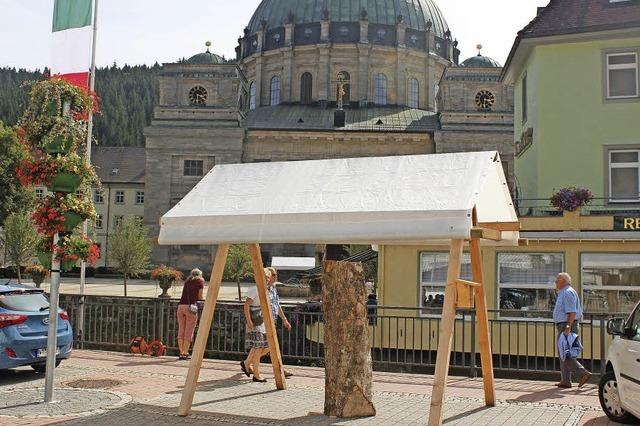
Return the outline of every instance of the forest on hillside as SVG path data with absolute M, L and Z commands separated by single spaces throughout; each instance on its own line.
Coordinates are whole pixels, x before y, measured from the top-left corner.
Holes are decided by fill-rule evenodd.
M 162 67 L 157 63 L 153 66 L 139 65 L 133 66 L 125 65 L 120 67 L 115 64 L 111 67 L 99 68 L 96 73 L 96 91 L 100 99 L 100 112 L 96 117 L 94 123 L 94 136 L 100 145 L 109 146 L 144 146 L 143 130 L 151 121 L 153 106 L 158 102 L 158 87 L 157 78 Z M 21 86 L 25 81 L 44 79 L 44 71 L 33 71 L 11 68 L 0 68 L 0 121 L 11 126 L 17 123 L 26 103 L 28 89 Z

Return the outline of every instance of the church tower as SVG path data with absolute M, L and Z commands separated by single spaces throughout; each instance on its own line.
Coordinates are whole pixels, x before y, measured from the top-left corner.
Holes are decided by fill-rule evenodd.
M 235 63 L 228 63 L 221 57 L 211 52 L 207 41 L 207 50 L 182 62 L 163 64 L 163 72 L 159 78 L 160 102 L 154 109 L 152 124 L 145 129 L 146 143 L 146 191 L 155 195 L 146 201 L 144 221 L 150 232 L 151 237 L 156 241 L 159 231 L 159 218 L 184 197 L 210 169 L 219 164 L 241 162 L 245 131 L 243 127 L 248 86 L 241 70 Z M 171 247 L 154 244 L 152 259 L 153 263 L 162 263 L 199 266 L 205 269 L 211 263 L 211 246 L 179 246 Z

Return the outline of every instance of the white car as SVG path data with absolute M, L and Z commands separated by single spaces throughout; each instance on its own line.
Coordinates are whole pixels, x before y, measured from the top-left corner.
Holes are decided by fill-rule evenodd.
M 609 347 L 606 373 L 602 376 L 599 386 L 599 397 L 601 405 L 607 416 L 615 422 L 636 424 L 640 423 L 640 304 L 639 302 L 628 318 L 612 318 L 607 325 L 607 332 L 615 336 Z

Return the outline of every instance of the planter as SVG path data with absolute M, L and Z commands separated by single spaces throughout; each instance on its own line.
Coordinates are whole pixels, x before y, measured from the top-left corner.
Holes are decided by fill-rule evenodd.
M 62 215 L 64 215 L 65 219 L 64 223 L 66 232 L 72 232 L 75 227 L 79 225 L 82 220 L 82 217 L 77 214 L 73 212 L 66 212 Z
M 77 262 L 76 261 L 68 260 L 64 260 L 60 262 L 60 266 L 61 270 L 67 272 L 72 270 L 75 266 Z
M 52 192 L 68 193 L 72 193 L 76 191 L 80 185 L 81 181 L 81 177 L 77 175 L 70 173 L 61 173 L 55 176 L 50 186 L 47 187 L 48 190 Z
M 37 258 L 40 264 L 44 267 L 48 269 L 52 268 L 51 267 L 52 253 L 48 252 L 38 252 L 37 254 Z
M 59 111 L 57 102 L 53 101 L 48 101 L 50 102 L 47 102 L 46 106 L 43 112 L 45 115 L 52 116 L 56 116 L 60 115 L 60 111 Z
M 58 135 L 56 136 L 44 145 L 44 150 L 49 154 L 68 154 L 73 146 L 74 144 L 73 139 Z
M 162 298 L 170 298 L 170 296 L 167 292 L 171 287 L 174 281 L 161 279 L 162 280 L 158 280 L 159 286 L 162 290 L 162 293 L 157 297 Z

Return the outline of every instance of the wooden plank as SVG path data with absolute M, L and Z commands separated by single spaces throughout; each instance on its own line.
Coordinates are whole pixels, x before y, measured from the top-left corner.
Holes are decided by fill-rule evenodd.
M 286 389 L 286 384 L 279 344 L 277 337 L 274 319 L 271 310 L 271 304 L 267 292 L 267 287 L 265 274 L 259 244 L 249 244 L 249 249 L 251 256 L 254 275 L 259 297 L 264 322 L 269 346 L 269 350 L 277 389 L 282 390 Z
M 485 401 L 486 406 L 495 406 L 495 384 L 493 368 L 491 345 L 486 297 L 484 286 L 483 268 L 482 261 L 480 243 L 479 239 L 472 239 L 470 243 L 470 250 L 472 269 L 472 276 L 474 281 L 481 285 L 475 289 L 475 300 L 477 320 L 477 333 L 479 337 L 479 341 Z
M 461 261 L 463 246 L 463 240 L 451 240 L 447 278 L 442 316 L 440 324 L 440 335 L 438 344 L 436 364 L 428 424 L 431 426 L 438 426 L 442 424 L 443 405 L 450 359 L 450 355 L 453 338 L 456 308 L 455 304 L 456 290 L 456 286 L 455 281 L 459 278 L 461 267 Z
M 497 230 L 502 231 L 520 231 L 521 225 L 519 221 L 514 222 L 481 222 L 476 225 L 483 228 L 488 228 Z
M 475 238 L 486 239 L 496 241 L 500 241 L 502 238 L 502 231 L 497 230 L 489 228 L 477 227 L 473 227 L 470 232 L 471 238 Z
M 228 252 L 230 246 L 225 244 L 217 247 L 215 258 L 213 264 L 211 276 L 206 298 L 200 321 L 187 376 L 183 390 L 180 405 L 178 411 L 179 416 L 187 416 L 190 412 L 204 355 L 218 296 Z
M 476 282 L 464 280 L 462 279 L 458 279 L 454 282 L 456 282 L 456 284 L 464 285 L 472 287 L 478 287 L 482 284 Z
M 529 240 L 524 238 L 520 238 L 518 241 L 518 246 L 528 246 L 529 244 Z

